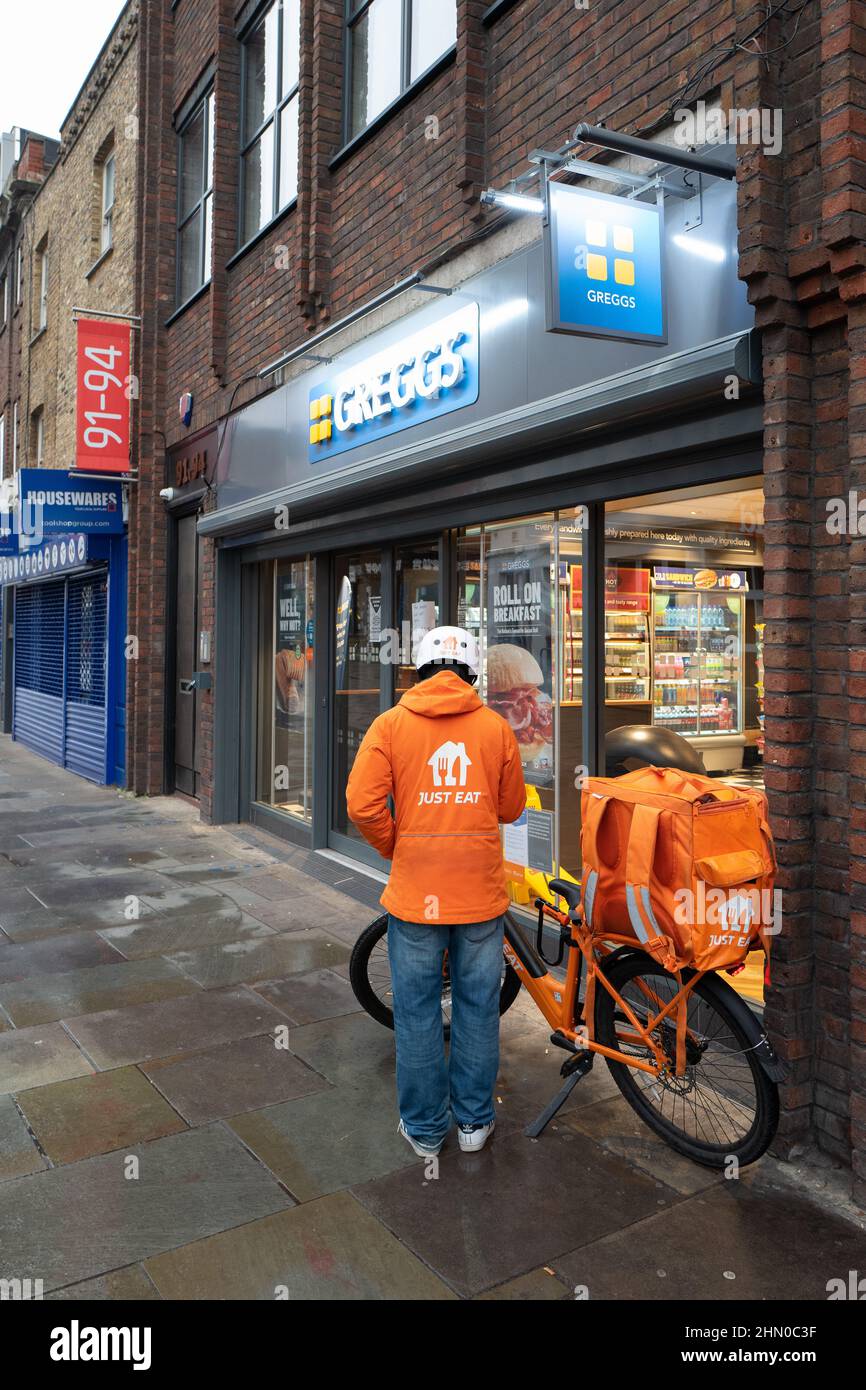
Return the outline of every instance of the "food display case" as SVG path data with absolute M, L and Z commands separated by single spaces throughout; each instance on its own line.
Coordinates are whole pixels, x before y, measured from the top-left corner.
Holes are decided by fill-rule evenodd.
M 637 705 L 649 706 L 651 702 L 652 673 L 650 653 L 649 609 L 650 603 L 650 573 L 648 569 L 609 565 L 606 570 L 604 663 L 605 671 L 605 704 L 618 706 Z M 561 584 L 561 628 L 563 635 L 563 675 L 562 698 L 567 701 L 580 701 L 582 697 L 582 570 L 580 564 L 570 565 L 566 583 Z
M 687 737 L 700 750 L 708 771 L 730 771 L 740 768 L 745 737 L 743 730 L 743 678 L 746 575 L 742 571 L 656 567 L 653 574 L 653 722 Z

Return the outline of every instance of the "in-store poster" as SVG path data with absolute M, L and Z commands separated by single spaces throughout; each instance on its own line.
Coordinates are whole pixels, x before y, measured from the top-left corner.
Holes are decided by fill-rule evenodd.
M 552 616 L 551 554 L 548 545 L 535 548 L 491 553 L 487 561 L 487 704 L 506 718 L 517 737 L 526 778 L 538 785 L 550 785 L 553 779 Z
M 338 691 L 344 689 L 348 645 L 348 638 L 352 607 L 352 585 L 348 576 L 343 576 L 337 603 L 335 641 L 335 684 Z
M 307 619 L 306 610 L 306 583 L 297 584 L 291 572 L 277 576 L 277 614 L 275 668 L 276 720 L 279 727 L 290 727 L 294 719 L 304 715 L 304 689 L 306 674 L 305 640 Z

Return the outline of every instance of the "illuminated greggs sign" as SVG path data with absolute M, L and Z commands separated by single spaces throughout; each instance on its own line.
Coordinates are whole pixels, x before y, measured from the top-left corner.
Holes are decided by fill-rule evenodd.
M 384 350 L 349 367 L 316 385 L 309 394 L 309 460 L 313 464 L 462 408 L 477 401 L 479 389 L 479 305 L 471 303 Z
M 545 232 L 547 299 L 547 328 L 553 331 L 658 343 L 666 342 L 665 303 L 663 277 L 663 217 L 661 205 L 550 183 L 550 220 Z

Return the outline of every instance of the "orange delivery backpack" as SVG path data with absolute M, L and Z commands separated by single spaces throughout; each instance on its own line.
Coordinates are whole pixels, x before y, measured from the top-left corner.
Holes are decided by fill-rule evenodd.
M 582 895 L 584 917 L 595 937 L 631 936 L 669 971 L 689 966 L 705 972 L 740 964 L 751 949 L 761 946 L 769 958 L 770 937 L 776 930 L 774 911 L 776 859 L 764 792 L 731 787 L 713 778 L 649 766 L 616 778 L 585 778 L 581 799 Z

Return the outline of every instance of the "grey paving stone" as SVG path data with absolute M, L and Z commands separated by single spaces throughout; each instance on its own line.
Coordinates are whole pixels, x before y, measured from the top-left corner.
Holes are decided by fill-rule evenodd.
M 568 1284 L 588 1286 L 590 1299 L 648 1299 L 656 1301 L 828 1300 L 828 1280 L 839 1278 L 847 1283 L 849 1269 L 863 1271 L 866 1240 L 863 1231 L 830 1212 L 784 1191 L 756 1189 L 743 1180 L 719 1181 L 712 1190 L 696 1195 L 676 1207 L 548 1261 Z
M 560 1301 L 574 1298 L 573 1291 L 567 1288 L 550 1269 L 540 1268 L 499 1285 L 484 1293 L 475 1295 L 475 1301 Z
M 144 1260 L 158 1253 L 285 1209 L 292 1203 L 276 1182 L 225 1127 L 219 1125 L 162 1138 L 130 1150 L 96 1157 L 0 1185 L 0 1244 L 7 1266 L 20 1277 L 42 1278 L 46 1292 Z M 139 1158 L 138 1178 L 128 1177 L 130 1155 Z
M 137 1068 L 126 1067 L 42 1086 L 34 1090 L 19 1092 L 16 1099 L 42 1149 L 55 1164 L 71 1163 L 90 1156 L 137 1144 L 185 1129 L 184 1122 Z
M 32 900 L 34 905 L 31 909 L 12 913 L 5 911 L 0 901 L 0 926 L 8 940 L 20 943 L 54 938 L 93 930 L 102 926 L 112 926 L 122 923 L 125 919 L 122 905 L 112 901 L 107 905 L 98 902 L 89 909 L 83 904 L 68 913 L 49 910 Z M 150 914 L 148 909 L 140 909 L 142 918 Z
M 159 892 L 162 882 L 160 877 L 145 869 L 130 872 L 112 871 L 101 873 L 92 872 L 74 881 L 53 879 L 49 882 L 40 881 L 37 885 L 30 885 L 30 891 L 44 907 L 52 910 L 65 911 L 82 904 L 89 906 L 98 902 L 118 904 L 120 913 L 124 912 L 129 899 L 133 897 L 143 899 L 149 893 Z
M 199 991 L 189 996 L 128 1008 L 111 1010 L 67 1021 L 66 1028 L 101 1070 L 194 1050 L 202 1050 L 238 1038 L 267 1032 L 286 1025 L 284 1016 L 258 996 L 241 988 L 207 993 Z M 0 1058 L 5 1040 L 0 1036 Z
M 678 1200 L 676 1194 L 607 1154 L 583 1136 L 565 1131 L 549 1132 L 534 1142 L 520 1134 L 496 1135 L 480 1155 L 463 1155 L 451 1148 L 440 1155 L 438 1180 L 424 1183 L 423 1168 L 412 1168 L 353 1189 L 356 1195 L 397 1237 L 463 1296 L 472 1296 L 546 1264 L 558 1269 L 554 1256 L 635 1222 Z
M 500 1066 L 495 1093 L 498 1117 L 508 1124 L 522 1128 L 537 1117 L 564 1084 L 559 1070 L 568 1055 L 549 1044 L 550 1029 L 536 1012 L 537 1023 L 530 1021 L 516 1025 L 514 1031 L 507 1027 L 501 1029 Z M 559 1114 L 556 1123 L 572 1110 L 595 1105 L 598 1101 L 621 1095 L 601 1058 L 596 1058 L 591 1072 L 578 1082 Z
M 395 1060 L 394 1033 L 374 1022 L 366 1013 L 357 1013 L 294 1028 L 290 1032 L 290 1048 L 334 1084 L 349 1082 L 373 1071 L 393 1083 Z
M 66 973 L 76 969 L 122 961 L 122 955 L 94 932 L 69 933 L 58 939 L 40 939 L 27 943 L 0 944 L 0 983 L 4 984 L 50 974 Z
M 192 1125 L 200 1125 L 219 1118 L 257 1109 L 325 1089 L 329 1084 L 284 1047 L 276 1046 L 279 1040 L 270 1034 L 236 1040 L 203 1052 L 143 1064 L 141 1069 L 177 1111 Z
M 644 1124 L 622 1096 L 617 1091 L 617 1097 L 591 1106 L 572 1110 L 562 1119 L 565 1126 L 584 1132 L 608 1152 L 625 1159 L 638 1168 L 687 1196 L 716 1184 L 719 1177 L 713 1170 L 703 1167 L 676 1153 Z
M 231 1127 L 301 1202 L 420 1163 L 410 1146 L 397 1134 L 398 1115 L 394 1078 L 365 1075 L 362 1084 L 346 1084 L 297 1100 L 231 1118 Z
M 360 1011 L 361 1007 L 347 981 L 330 969 L 320 969 L 303 974 L 258 982 L 253 988 L 271 1004 L 285 1012 L 294 1024 L 304 1024 Z
M 45 1295 L 45 1301 L 158 1301 L 161 1297 L 141 1265 L 133 1265 L 83 1282 L 70 1285 Z
M 165 1299 L 270 1300 L 280 1297 L 293 1301 L 453 1300 L 454 1294 L 347 1193 L 338 1193 L 146 1261 L 145 1268 Z
M 167 961 L 160 959 L 144 961 L 123 961 L 118 964 L 95 966 L 62 974 L 52 974 L 0 986 L 0 1004 L 18 1028 L 55 1020 L 97 1013 L 110 1006 L 123 1007 L 192 994 L 196 989 L 195 984 Z
M 186 917 L 180 914 L 168 920 L 159 915 L 154 914 L 139 922 L 120 927 L 102 929 L 99 934 L 127 959 L 138 959 L 175 953 L 182 947 L 188 951 L 211 944 L 263 938 L 273 935 L 272 928 L 241 912 L 237 917 L 226 918 L 202 915 Z
M 56 1081 L 91 1073 L 94 1069 L 66 1030 L 58 1023 L 29 1028 L 13 1030 L 0 1035 L 0 1094 L 36 1087 Z
M 264 940 L 238 941 L 206 947 L 199 950 L 173 953 L 168 959 L 206 990 L 243 982 L 308 971 L 313 968 L 346 962 L 350 954 L 344 945 L 330 940 L 323 933 L 310 932 L 288 936 L 272 936 Z
M 4 1180 L 38 1171 L 49 1166 L 48 1161 L 39 1151 L 11 1095 L 1 1095 L 0 1100 L 0 1179 Z
M 241 920 L 241 912 L 237 904 L 216 889 L 200 885 L 180 885 L 164 877 L 158 888 L 142 894 L 142 902 L 163 917 L 182 917 L 187 920 L 201 913 L 224 920 Z

